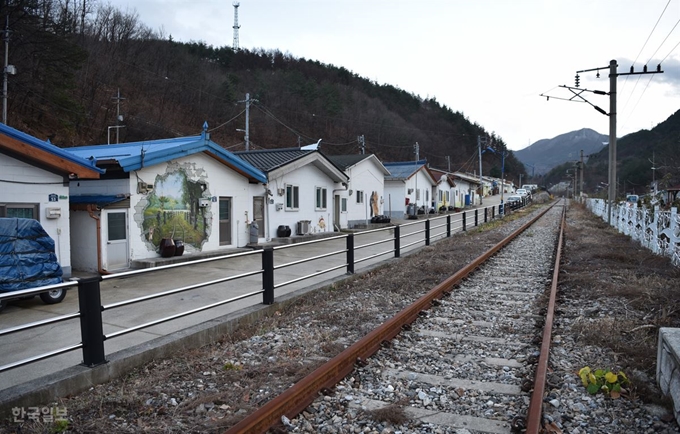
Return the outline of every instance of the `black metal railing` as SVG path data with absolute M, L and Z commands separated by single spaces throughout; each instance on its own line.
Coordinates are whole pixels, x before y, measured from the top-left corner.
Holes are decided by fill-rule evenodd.
M 0 337 L 79 318 L 81 342 L 70 345 L 48 352 L 0 366 L 0 373 L 75 350 L 82 349 L 83 365 L 91 367 L 106 363 L 104 341 L 116 338 L 157 325 L 258 295 L 262 295 L 262 304 L 273 304 L 275 299 L 275 290 L 299 282 L 344 268 L 349 275 L 355 273 L 355 265 L 387 255 L 399 258 L 406 249 L 422 243 L 427 247 L 434 241 L 446 238 L 457 232 L 466 231 L 473 220 L 476 227 L 480 224 L 480 208 L 452 214 L 441 215 L 393 226 L 340 235 L 321 239 L 261 249 L 248 252 L 225 255 L 168 265 L 76 280 L 53 285 L 8 293 L 0 293 L 0 300 L 35 295 L 52 290 L 78 288 L 79 311 L 0 330 Z M 212 262 L 261 255 L 261 267 L 253 270 L 230 276 L 201 282 L 160 292 L 102 305 L 101 300 L 101 282 Z M 261 274 L 261 287 L 229 298 L 106 334 L 103 329 L 102 313 L 156 299 Z M 344 254 L 344 262 L 276 284 L 275 273 L 279 270 Z M 324 253 L 275 265 L 275 252 L 290 249 L 301 249 L 315 244 L 336 242 L 345 239 L 345 247 Z M 482 209 L 484 223 L 501 215 L 508 209 L 516 209 L 526 205 L 528 201 L 522 201 L 497 207 L 486 207 Z M 391 248 L 357 257 L 357 253 L 362 252 L 366 249 L 391 243 Z M 357 245 L 357 240 L 383 233 L 387 234 L 386 238 L 372 239 Z M 424 225 L 422 230 L 416 225 Z

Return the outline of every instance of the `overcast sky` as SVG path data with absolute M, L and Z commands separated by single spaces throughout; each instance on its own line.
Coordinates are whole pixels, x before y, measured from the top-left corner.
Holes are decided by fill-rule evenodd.
M 618 60 L 618 73 L 628 73 L 632 64 L 639 72 L 647 62 L 653 71 L 661 60 L 664 74 L 618 76 L 618 137 L 643 129 L 650 129 L 663 121 L 680 108 L 680 0 L 336 0 L 241 0 L 238 8 L 241 48 L 277 49 L 285 53 L 347 68 L 357 74 L 382 84 L 387 83 L 422 97 L 432 97 L 504 139 L 510 149 L 518 150 L 540 140 L 583 128 L 591 128 L 602 134 L 609 134 L 609 118 L 586 104 L 562 101 L 554 97 L 571 98 L 574 94 L 558 85 L 574 86 L 575 71 L 603 67 L 598 80 L 595 72 L 581 74 L 581 88 L 609 91 L 608 67 L 611 59 Z M 212 46 L 232 46 L 234 9 L 230 0 L 109 0 L 122 10 L 137 11 L 141 22 L 180 41 L 203 41 Z M 609 97 L 583 93 L 588 100 L 609 112 Z M 542 93 L 553 96 L 548 102 Z

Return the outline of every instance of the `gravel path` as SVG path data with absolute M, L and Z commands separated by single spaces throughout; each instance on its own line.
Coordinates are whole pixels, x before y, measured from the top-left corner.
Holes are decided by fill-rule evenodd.
M 118 380 L 93 387 L 87 392 L 60 400 L 56 405 L 68 408 L 68 432 L 172 432 L 191 433 L 222 432 L 368 332 L 517 228 L 528 216 L 525 210 L 507 218 L 503 225 L 491 224 L 441 241 L 414 254 L 303 297 L 271 316 L 214 344 L 147 365 Z M 586 211 L 576 209 L 569 214 L 568 223 L 578 230 L 567 231 L 566 260 L 569 282 L 558 304 L 558 318 L 545 409 L 554 433 L 576 433 L 679 432 L 676 422 L 669 419 L 662 400 L 654 400 L 655 329 L 646 329 L 624 337 L 644 353 L 644 357 L 628 356 L 614 328 L 594 345 L 585 339 L 591 327 L 601 328 L 625 313 L 627 330 L 649 322 L 650 305 L 619 298 L 615 304 L 605 290 L 613 285 L 594 283 L 615 281 L 618 272 L 630 279 L 632 264 L 640 264 L 646 274 L 664 274 L 657 285 L 680 287 L 680 277 L 648 258 L 650 254 L 630 248 L 632 244 L 606 229 Z M 508 420 L 524 412 L 526 393 L 498 403 L 490 394 L 456 389 L 424 384 L 421 390 L 405 389 L 415 395 L 393 400 L 384 412 L 352 407 L 361 422 L 350 429 L 338 428 L 335 432 L 395 433 L 400 432 L 475 432 L 468 429 L 420 423 L 406 412 L 413 402 L 429 400 L 439 409 L 466 402 L 469 415 Z M 494 367 L 488 380 L 521 388 L 527 375 L 523 358 L 530 358 L 536 346 L 526 340 L 538 333 L 530 317 L 506 318 L 489 327 L 471 321 L 492 322 L 506 309 L 498 296 L 483 299 L 479 292 L 461 291 L 442 303 L 442 319 L 445 312 L 454 314 L 459 335 L 467 328 L 484 337 L 508 332 L 519 345 L 503 352 L 474 355 L 518 361 L 519 367 L 509 363 Z M 624 369 L 636 386 L 627 397 L 615 400 L 601 395 L 588 395 L 576 374 L 584 366 Z M 478 364 L 455 358 L 470 343 L 462 340 L 446 349 L 448 356 L 424 372 L 439 375 L 446 372 L 474 378 Z M 420 357 L 421 352 L 443 350 L 422 337 L 400 335 L 388 351 L 410 358 Z M 396 393 L 397 378 L 373 374 L 375 378 L 357 381 L 364 384 L 373 383 L 374 393 Z M 315 426 L 312 405 L 309 414 L 289 422 L 297 428 L 282 427 L 281 431 L 321 432 L 321 424 Z M 501 285 L 504 276 L 513 277 L 515 266 L 505 272 L 469 278 L 490 289 Z M 477 301 L 477 312 L 458 315 L 455 298 L 460 296 Z M 53 424 L 23 423 L 20 432 L 52 432 Z M 516 285 L 517 292 L 545 285 L 545 276 Z M 406 341 L 418 341 L 424 346 L 415 354 L 399 351 Z M 657 323 L 662 326 L 676 326 L 680 323 L 674 310 Z M 335 395 L 351 395 L 356 383 L 348 378 Z M 546 264 L 531 261 L 523 267 L 531 274 L 536 269 L 545 272 Z M 7 421 L 0 426 L 0 432 L 17 432 L 20 425 Z M 429 328 L 440 327 L 440 315 L 428 314 Z M 621 259 L 622 244 L 630 255 L 644 255 L 645 259 Z M 534 248 L 541 228 L 523 242 Z M 648 280 L 644 294 L 653 300 L 655 286 Z M 553 252 L 536 252 L 536 260 L 545 261 Z M 332 408 L 333 396 L 320 399 Z M 680 297 L 664 299 L 665 306 Z M 586 267 L 595 263 L 597 271 Z M 364 369 L 369 373 L 373 363 Z

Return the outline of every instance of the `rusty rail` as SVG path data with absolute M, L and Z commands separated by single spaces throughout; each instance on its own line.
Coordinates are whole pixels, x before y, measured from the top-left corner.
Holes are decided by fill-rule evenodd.
M 529 409 L 526 420 L 527 427 L 526 434 L 538 434 L 541 428 L 543 396 L 546 382 L 551 340 L 558 281 L 565 224 L 566 220 L 566 204 L 565 204 L 562 215 L 559 234 L 550 294 L 544 327 L 540 353 L 536 369 L 534 381 L 534 386 L 530 402 Z
M 292 418 L 296 416 L 311 404 L 321 391 L 334 386 L 347 375 L 353 371 L 355 363 L 367 359 L 379 350 L 383 342 L 388 341 L 398 335 L 403 327 L 413 322 L 421 311 L 428 309 L 434 300 L 442 297 L 479 266 L 520 234 L 551 209 L 558 202 L 555 202 L 493 247 L 438 285 L 390 319 L 301 380 L 229 429 L 225 434 L 249 433 L 263 433 L 281 422 L 282 415 Z

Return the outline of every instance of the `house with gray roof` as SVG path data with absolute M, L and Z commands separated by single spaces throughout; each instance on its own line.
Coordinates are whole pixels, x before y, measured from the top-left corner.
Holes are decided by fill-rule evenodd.
M 385 196 L 388 204 L 385 214 L 392 218 L 404 219 L 408 214 L 415 215 L 419 211 L 426 213 L 437 204 L 432 194 L 436 190 L 437 182 L 428 169 L 426 160 L 419 161 L 397 162 L 387 162 L 383 164 L 390 173 L 385 179 Z
M 38 220 L 46 231 L 55 242 L 55 253 L 66 277 L 71 275 L 71 258 L 69 204 L 69 182 L 99 178 L 106 170 L 97 167 L 93 162 L 71 154 L 52 144 L 0 123 L 0 184 L 2 188 L 2 194 L 0 198 L 0 217 L 9 217 L 28 218 Z
M 74 180 L 70 181 L 71 211 L 71 225 L 79 230 L 72 232 L 73 265 L 79 269 L 104 273 L 142 265 L 142 260 L 215 251 L 245 246 L 249 241 L 249 229 L 247 223 L 253 204 L 251 189 L 263 191 L 267 181 L 265 173 L 211 141 L 205 124 L 202 134 L 195 136 L 108 145 L 86 146 L 66 149 L 71 155 L 93 162 L 97 168 L 106 169 L 106 173 L 96 180 Z
M 340 202 L 335 204 L 336 220 L 340 221 L 340 227 L 347 227 L 351 228 L 369 223 L 374 216 L 384 215 L 386 207 L 384 191 L 385 177 L 391 174 L 374 154 L 350 154 L 344 155 L 329 156 L 328 158 L 349 177 L 348 189 L 340 192 L 334 196 Z
M 259 232 L 258 237 L 268 240 L 272 238 L 316 233 L 331 232 L 342 227 L 336 211 L 340 203 L 340 194 L 347 189 L 348 178 L 346 174 L 317 149 L 291 148 L 278 149 L 257 150 L 236 152 L 237 156 L 266 174 L 268 181 L 265 192 L 252 185 L 251 192 L 254 201 L 259 196 L 258 208 L 254 208 L 249 218 L 256 222 Z

